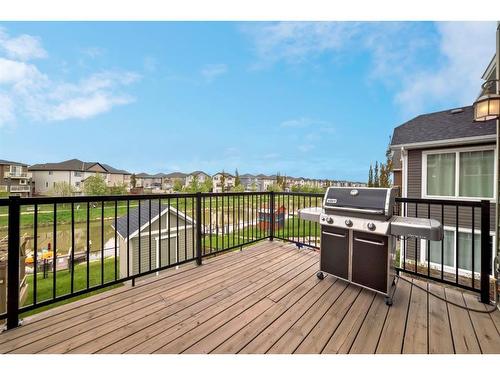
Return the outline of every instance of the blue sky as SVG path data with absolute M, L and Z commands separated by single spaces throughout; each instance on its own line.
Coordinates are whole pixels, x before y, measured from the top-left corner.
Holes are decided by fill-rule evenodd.
M 232 173 L 236 168 L 242 173 L 273 173 L 320 178 L 366 180 L 369 162 L 382 159 L 393 128 L 418 114 L 471 104 L 481 85 L 480 76 L 494 52 L 495 23 L 337 22 L 326 23 L 202 22 L 28 22 L 0 22 L 0 159 L 17 160 L 28 163 L 53 162 L 73 158 L 102 162 L 134 172 L 159 172 L 203 170 L 212 173 L 223 169 Z

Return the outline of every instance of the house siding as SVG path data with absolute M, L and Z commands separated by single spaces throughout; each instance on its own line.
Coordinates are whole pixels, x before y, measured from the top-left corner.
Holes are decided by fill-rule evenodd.
M 196 243 L 194 227 L 190 222 L 185 229 L 185 223 L 183 218 L 171 212 L 168 221 L 166 213 L 161 219 L 162 228 L 161 253 L 161 266 L 165 266 L 176 263 L 176 261 L 181 262 L 187 259 L 194 259 L 195 255 Z M 149 227 L 144 228 L 141 233 L 140 260 L 140 271 L 145 272 L 157 267 L 156 260 L 158 238 L 159 221 L 154 221 L 151 226 L 151 237 L 149 235 Z M 139 238 L 135 237 L 130 240 L 129 247 L 129 257 L 130 275 L 139 274 Z M 120 237 L 120 268 L 122 277 L 127 277 L 127 241 Z M 170 232 L 170 255 L 169 252 L 169 243 L 167 222 L 169 222 Z M 151 269 L 150 266 L 150 238 L 151 238 Z M 177 217 L 178 219 L 179 230 L 177 232 Z
M 440 205 L 431 205 L 429 209 L 428 204 L 408 204 L 406 214 L 409 216 L 428 217 L 429 216 L 439 221 L 446 227 L 456 228 L 456 208 L 451 206 L 445 206 L 443 211 Z M 422 163 L 423 157 L 422 153 L 424 149 L 419 149 L 415 150 L 408 150 L 408 169 L 407 173 L 408 177 L 407 194 L 408 198 L 422 198 Z M 458 210 L 458 227 L 461 229 L 472 229 L 472 208 L 468 207 L 460 207 Z M 420 241 L 411 240 L 407 240 L 406 255 L 407 259 L 415 259 L 415 254 L 420 260 Z M 474 229 L 479 233 L 481 223 L 480 216 L 480 208 L 474 208 Z M 495 231 L 495 211 L 496 207 L 495 203 L 491 203 L 490 208 L 490 231 Z M 430 147 L 425 150 L 432 150 Z M 448 147 L 455 149 L 458 147 Z M 440 150 L 446 148 L 440 147 Z

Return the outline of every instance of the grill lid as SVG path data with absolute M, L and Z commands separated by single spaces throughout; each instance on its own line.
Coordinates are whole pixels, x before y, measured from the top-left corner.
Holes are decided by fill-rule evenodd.
M 356 212 L 360 212 L 378 215 L 390 216 L 389 207 L 392 207 L 391 201 L 395 200 L 390 188 L 355 188 L 351 187 L 347 188 L 343 187 L 330 187 L 326 192 L 323 203 L 325 210 L 338 210 Z

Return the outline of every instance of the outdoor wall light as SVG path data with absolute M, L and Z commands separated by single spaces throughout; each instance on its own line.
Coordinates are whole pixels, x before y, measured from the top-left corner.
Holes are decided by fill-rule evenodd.
M 482 96 L 477 99 L 474 104 L 474 121 L 481 122 L 500 118 L 500 95 L 498 94 L 497 87 L 498 80 L 490 80 L 485 82 L 482 86 Z

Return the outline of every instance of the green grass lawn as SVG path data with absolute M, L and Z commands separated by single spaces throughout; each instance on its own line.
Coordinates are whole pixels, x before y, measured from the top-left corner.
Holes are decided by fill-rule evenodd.
M 43 272 L 37 272 L 37 302 L 40 302 L 51 299 L 53 295 L 53 273 L 49 272 L 46 279 L 43 278 Z M 56 296 L 61 296 L 70 293 L 71 278 L 71 274 L 69 270 L 62 270 L 56 272 Z M 74 266 L 74 292 L 86 289 L 86 285 L 87 274 L 86 263 L 82 263 Z M 118 284 L 100 290 L 75 297 L 27 312 L 23 316 L 31 315 L 56 306 L 64 304 L 96 294 L 101 293 L 105 291 L 123 285 Z M 90 287 L 101 284 L 101 263 L 98 261 L 92 261 L 89 266 L 89 281 Z M 114 258 L 107 258 L 104 262 L 104 281 L 107 282 L 114 280 L 115 276 L 114 271 Z M 23 306 L 27 306 L 33 303 L 33 284 L 34 275 L 27 275 L 28 294 Z

